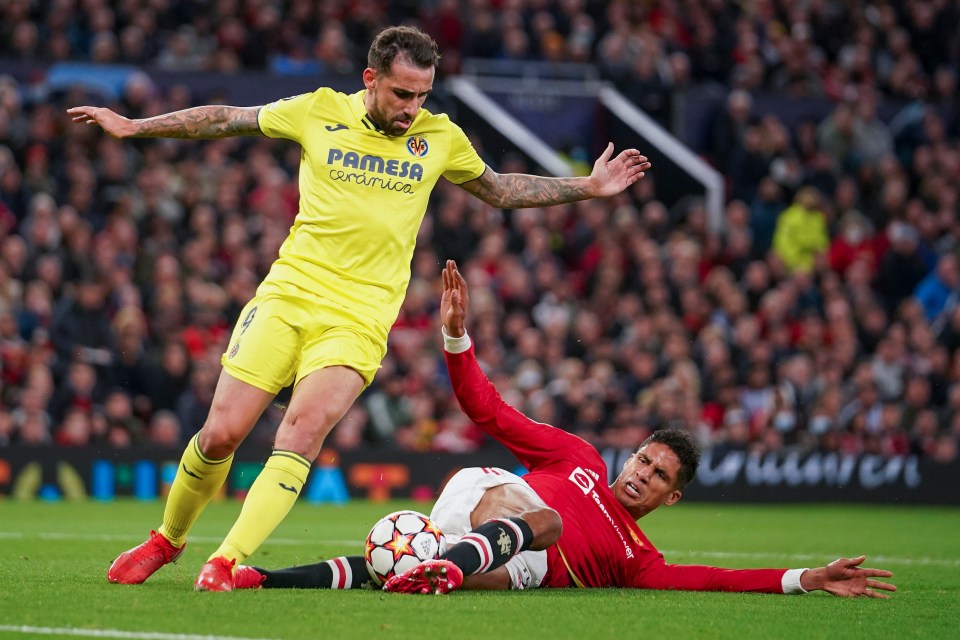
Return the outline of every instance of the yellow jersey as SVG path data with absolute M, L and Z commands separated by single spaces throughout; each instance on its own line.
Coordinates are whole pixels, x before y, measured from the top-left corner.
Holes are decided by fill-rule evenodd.
M 299 174 L 299 212 L 271 270 L 257 291 L 296 294 L 297 290 L 310 291 L 372 318 L 388 331 L 397 317 L 410 277 L 410 266 L 418 232 L 433 188 L 441 175 L 457 185 L 481 176 L 486 166 L 461 129 L 446 116 L 421 109 L 405 135 L 392 138 L 381 132 L 369 118 L 363 101 L 364 91 L 348 95 L 327 88 L 266 104 L 258 114 L 259 129 L 269 137 L 291 139 L 302 146 Z

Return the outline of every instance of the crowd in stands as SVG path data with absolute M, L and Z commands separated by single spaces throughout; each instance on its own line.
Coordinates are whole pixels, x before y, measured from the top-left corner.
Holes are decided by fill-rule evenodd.
M 563 427 L 601 446 L 633 447 L 654 428 L 682 424 L 706 445 L 759 452 L 796 450 L 923 456 L 943 463 L 956 460 L 960 441 L 960 127 L 956 82 L 960 64 L 960 8 L 944 0 L 871 1 L 569 0 L 318 0 L 158 0 L 149 3 L 99 0 L 9 1 L 0 6 L 0 58 L 49 63 L 67 60 L 136 64 L 145 69 L 352 73 L 358 76 L 372 35 L 390 23 L 418 23 L 440 42 L 448 75 L 470 57 L 591 63 L 645 110 L 670 128 L 683 93 L 694 83 L 714 83 L 728 95 L 702 152 L 728 179 L 723 228 L 715 231 L 698 199 L 670 208 L 657 199 L 657 170 L 620 197 L 541 209 L 497 211 L 445 182 L 437 188 L 420 234 L 409 290 L 378 378 L 330 436 L 335 447 L 396 446 L 414 450 L 471 451 L 484 445 L 483 435 L 461 414 L 448 388 L 438 334 L 439 271 L 444 259 L 456 258 L 471 287 L 470 331 L 482 364 L 509 402 L 536 419 Z M 67 93 L 54 102 L 32 100 L 26 86 L 6 76 L 0 90 L 0 444 L 181 445 L 205 418 L 232 323 L 276 255 L 297 211 L 298 147 L 266 139 L 119 141 L 70 122 L 63 111 L 84 95 Z M 763 92 L 830 100 L 833 110 L 824 120 L 791 125 L 755 106 Z M 129 116 L 151 115 L 198 104 L 200 98 L 179 87 L 163 92 L 133 86 L 117 106 Z M 268 443 L 280 411 L 273 407 L 255 432 Z M 499 171 L 534 169 L 510 157 Z M 878 106 L 895 105 L 892 118 L 880 119 Z

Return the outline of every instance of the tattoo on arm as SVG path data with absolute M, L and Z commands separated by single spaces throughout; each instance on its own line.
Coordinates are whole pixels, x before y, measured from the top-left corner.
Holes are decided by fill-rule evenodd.
M 206 138 L 219 138 L 235 136 L 261 134 L 257 117 L 260 107 L 237 107 L 217 105 L 208 105 L 183 110 L 136 121 L 137 131 L 133 137 Z
M 593 197 L 587 178 L 554 178 L 523 174 L 498 174 L 489 168 L 478 178 L 460 185 L 465 190 L 488 204 L 501 208 L 518 208 L 547 206 L 584 200 Z

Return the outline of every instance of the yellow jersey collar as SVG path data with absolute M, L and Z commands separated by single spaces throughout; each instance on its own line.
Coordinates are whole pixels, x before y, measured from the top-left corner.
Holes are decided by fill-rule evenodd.
M 349 96 L 350 108 L 360 124 L 364 127 L 372 131 L 383 133 L 381 128 L 371 119 L 366 109 L 364 102 L 364 97 L 366 93 L 366 88 Z M 425 109 L 421 108 L 405 135 L 410 135 L 422 117 Z
M 381 132 L 379 127 L 368 115 L 364 102 L 364 97 L 366 93 L 366 88 L 351 95 L 349 100 L 351 110 L 360 124 L 366 128 L 374 131 Z

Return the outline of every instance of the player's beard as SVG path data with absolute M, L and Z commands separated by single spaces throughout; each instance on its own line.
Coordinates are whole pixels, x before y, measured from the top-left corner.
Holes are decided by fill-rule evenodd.
M 374 112 L 368 114 L 371 120 L 378 125 L 385 134 L 391 137 L 396 137 L 404 135 L 409 129 L 409 127 L 405 128 L 400 127 L 397 123 L 398 120 L 405 120 L 406 116 L 403 114 L 393 118 L 388 117 L 382 112 L 378 110 L 374 110 Z M 410 119 L 411 125 L 415 118 Z

